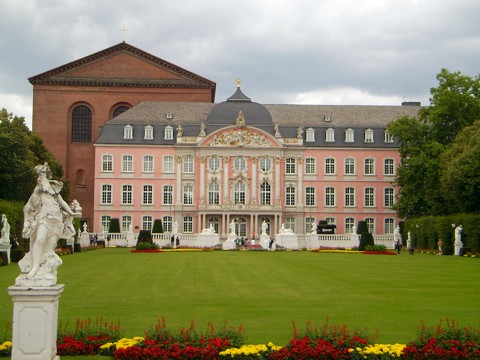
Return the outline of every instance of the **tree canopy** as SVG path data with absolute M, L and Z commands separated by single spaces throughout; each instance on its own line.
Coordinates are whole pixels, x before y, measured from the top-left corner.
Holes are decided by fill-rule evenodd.
M 467 130 L 476 120 L 480 120 L 480 77 L 471 78 L 458 72 L 452 73 L 443 68 L 437 76 L 438 86 L 431 89 L 430 106 L 421 109 L 417 118 L 402 117 L 388 125 L 387 130 L 399 139 L 401 163 L 398 170 L 396 182 L 399 187 L 399 197 L 395 205 L 398 215 L 403 218 L 433 215 L 443 215 L 459 212 L 480 211 L 480 207 L 476 208 L 465 198 L 475 193 L 480 185 L 480 179 L 473 163 L 474 149 L 480 141 L 474 138 L 480 135 L 474 128 Z M 461 151 L 466 147 L 472 147 L 467 151 Z
M 43 140 L 36 135 L 26 126 L 24 118 L 15 116 L 4 108 L 0 112 L 0 199 L 21 201 L 23 202 L 27 201 L 35 186 L 37 177 L 35 170 L 36 165 L 48 162 L 54 178 L 60 178 L 64 175 L 61 165 L 53 156 L 43 144 Z M 68 195 L 68 186 L 65 186 L 62 195 Z

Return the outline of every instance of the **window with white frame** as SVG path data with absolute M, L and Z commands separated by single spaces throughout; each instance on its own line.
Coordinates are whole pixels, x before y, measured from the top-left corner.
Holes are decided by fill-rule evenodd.
M 163 155 L 162 168 L 163 173 L 173 173 L 174 171 L 174 157 L 171 155 L 165 155 L 164 157 Z
M 336 225 L 336 221 L 335 218 L 331 217 L 326 217 L 325 220 L 326 220 L 328 225 Z
M 305 174 L 311 175 L 316 173 L 316 159 L 314 158 L 306 158 L 305 163 Z
M 306 131 L 306 142 L 314 142 L 315 140 L 315 130 L 312 128 L 308 128 Z
M 384 206 L 387 207 L 392 207 L 394 204 L 394 189 L 392 188 L 385 188 L 384 191 Z
M 293 233 L 294 231 L 295 233 L 295 218 L 291 217 L 287 217 L 289 218 L 285 218 L 285 228 L 287 229 L 291 229 Z
M 345 175 L 355 175 L 355 159 L 351 158 L 346 158 L 344 162 L 345 168 Z
M 246 195 L 245 190 L 245 185 L 243 182 L 239 181 L 235 183 L 234 188 L 234 203 L 237 204 L 245 204 Z
M 294 158 L 286 158 L 285 161 L 285 170 L 286 174 L 295 174 L 296 172 L 296 159 Z
M 186 233 L 193 233 L 193 217 L 191 216 L 185 216 L 183 219 L 183 232 Z
M 102 172 L 112 172 L 113 170 L 113 156 L 109 154 L 105 154 L 103 155 L 102 156 Z
M 171 185 L 164 185 L 163 188 L 163 204 L 166 205 L 172 205 L 173 203 L 173 186 Z
M 122 204 L 125 205 L 131 205 L 133 202 L 133 190 L 132 185 L 128 184 L 124 184 L 126 185 L 122 185 Z
M 104 232 L 108 232 L 109 230 L 110 223 L 111 219 L 111 216 L 107 215 L 102 215 L 101 218 L 101 231 Z
M 365 158 L 364 161 L 364 174 L 367 175 L 375 175 L 375 159 L 373 158 Z
M 183 157 L 183 173 L 193 173 L 194 171 L 194 159 L 192 155 L 188 155 Z
M 153 205 L 153 186 L 148 184 L 147 185 L 143 185 L 143 189 L 142 200 L 143 205 Z
M 345 206 L 347 207 L 351 207 L 355 206 L 355 189 L 351 187 L 347 187 L 346 189 L 345 187 Z
M 354 233 L 353 232 L 353 229 L 355 225 L 355 219 L 353 218 L 346 218 L 345 221 L 345 233 L 350 234 Z
M 122 156 L 122 172 L 133 172 L 133 156 L 128 154 Z
M 101 190 L 101 204 L 106 205 L 112 204 L 112 185 L 108 184 L 103 184 Z
M 130 227 L 132 223 L 132 217 L 129 215 L 125 215 L 123 216 L 122 217 L 122 232 L 126 232 L 129 231 Z
M 164 139 L 167 140 L 173 140 L 173 138 L 174 130 L 172 126 L 168 125 L 164 127 Z
M 316 200 L 315 188 L 313 187 L 306 187 L 305 192 L 305 205 L 308 206 L 315 206 Z
M 151 140 L 155 137 L 153 136 L 154 134 L 153 132 L 154 128 L 150 125 L 146 125 L 144 129 L 144 139 L 147 140 Z
M 328 142 L 335 142 L 335 130 L 332 128 L 328 128 L 325 133 L 325 141 Z
M 328 175 L 335 175 L 336 171 L 335 159 L 333 158 L 326 158 L 325 161 L 325 174 Z
M 172 230 L 173 219 L 172 216 L 168 215 L 165 216 L 164 215 L 162 220 L 164 232 L 166 232 L 170 233 Z
M 394 159 L 390 158 L 386 158 L 385 160 L 384 158 L 384 175 L 395 175 L 395 164 Z
M 354 142 L 354 130 L 350 128 L 346 130 L 345 131 L 345 142 Z
M 391 135 L 386 129 L 384 132 L 384 142 L 387 143 L 392 143 L 394 142 L 394 138 L 393 135 Z
M 294 206 L 296 203 L 296 189 L 292 186 L 288 186 L 287 188 L 286 186 L 286 190 L 285 194 L 286 196 L 285 202 L 286 206 Z
M 271 205 L 271 186 L 269 183 L 265 182 L 263 182 L 260 186 L 260 205 Z
M 220 167 L 220 160 L 217 156 L 213 156 L 208 159 L 208 166 L 209 170 L 213 171 L 214 172 L 218 171 Z
M 327 187 L 325 190 L 325 206 L 332 207 L 334 207 L 336 203 L 335 198 L 336 200 L 336 195 L 335 188 L 333 187 Z
M 259 162 L 260 170 L 263 172 L 267 172 L 271 170 L 272 166 L 272 160 L 268 157 L 264 156 L 266 157 L 262 157 Z
M 364 206 L 367 207 L 374 207 L 375 205 L 375 189 L 370 187 L 365 189 L 365 195 L 364 193 L 365 199 Z
M 237 172 L 244 172 L 246 169 L 246 159 L 240 156 L 234 159 L 234 170 Z
M 183 204 L 186 205 L 192 205 L 193 203 L 193 186 L 189 184 L 187 184 L 183 186 Z
M 125 125 L 124 128 L 124 134 L 123 138 L 126 139 L 133 139 L 133 127 L 130 125 Z
M 154 170 L 154 156 L 152 155 L 144 155 L 143 158 L 143 172 L 146 173 L 152 173 Z
M 384 230 L 385 234 L 393 234 L 394 232 L 394 226 L 395 222 L 393 218 L 385 218 L 384 223 Z
M 142 229 L 145 230 L 151 231 L 152 230 L 153 220 L 152 216 L 148 215 L 144 215 L 143 217 L 142 215 Z
M 364 133 L 364 142 L 369 143 L 373 143 L 374 141 L 374 133 L 372 129 L 366 129 Z
M 305 222 L 305 227 L 304 231 L 306 235 L 307 234 L 311 233 L 313 225 L 316 224 L 316 221 L 314 217 L 306 217 Z
M 365 220 L 367 224 L 368 228 L 368 232 L 372 234 L 376 233 L 375 232 L 375 219 L 373 218 L 366 218 Z
M 217 205 L 219 204 L 220 194 L 220 187 L 219 183 L 215 182 L 211 182 L 208 186 L 208 204 L 213 205 Z
M 209 217 L 208 220 L 208 226 L 212 225 L 214 230 L 215 230 L 215 233 L 219 234 L 219 226 L 220 222 L 218 217 Z

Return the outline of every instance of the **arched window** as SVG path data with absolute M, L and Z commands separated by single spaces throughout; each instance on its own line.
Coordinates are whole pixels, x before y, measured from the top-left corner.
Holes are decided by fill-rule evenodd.
M 72 112 L 72 142 L 91 142 L 92 118 L 92 112 L 86 105 L 81 105 L 74 108 Z
M 115 117 L 121 114 L 129 109 L 129 107 L 127 106 L 121 105 L 123 106 L 118 106 L 113 112 L 113 117 Z

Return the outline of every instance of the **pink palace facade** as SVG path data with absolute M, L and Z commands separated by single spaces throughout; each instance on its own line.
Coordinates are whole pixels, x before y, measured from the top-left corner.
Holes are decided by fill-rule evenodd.
M 313 224 L 323 220 L 336 225 L 336 233 L 350 233 L 360 220 L 366 220 L 372 233 L 377 235 L 392 234 L 399 220 L 391 207 L 395 203 L 397 190 L 393 184 L 399 160 L 397 141 L 386 131 L 386 125 L 402 116 L 417 116 L 420 103 L 404 103 L 400 106 L 265 105 L 254 102 L 245 95 L 239 85 L 233 95 L 222 103 L 176 102 L 143 102 L 105 123 L 100 135 L 95 143 L 95 187 L 93 232 L 106 232 L 111 218 L 119 218 L 123 232 L 131 228 L 137 233 L 142 229 L 150 230 L 155 219 L 161 219 L 165 233 L 171 231 L 175 221 L 181 234 L 199 233 L 212 225 L 221 238 L 227 238 L 229 231 L 228 224 L 234 221 L 237 235 L 251 238 L 260 234 L 263 220 L 269 224 L 268 233 L 276 234 L 282 224 L 299 234 L 310 233 Z

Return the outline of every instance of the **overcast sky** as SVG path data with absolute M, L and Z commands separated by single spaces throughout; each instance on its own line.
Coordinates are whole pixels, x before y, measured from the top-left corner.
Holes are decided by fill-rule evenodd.
M 0 0 L 0 107 L 25 118 L 30 127 L 32 114 L 32 87 L 28 78 L 124 41 L 149 53 L 216 82 L 216 102 L 225 101 L 235 90 L 237 77 L 241 79 L 242 91 L 258 103 L 398 105 L 403 101 L 421 101 L 423 105 L 429 105 L 430 88 L 437 85 L 436 76 L 443 67 L 473 77 L 480 73 L 480 1 L 474 0 L 192 0 Z M 119 31 L 124 25 L 128 31 Z

